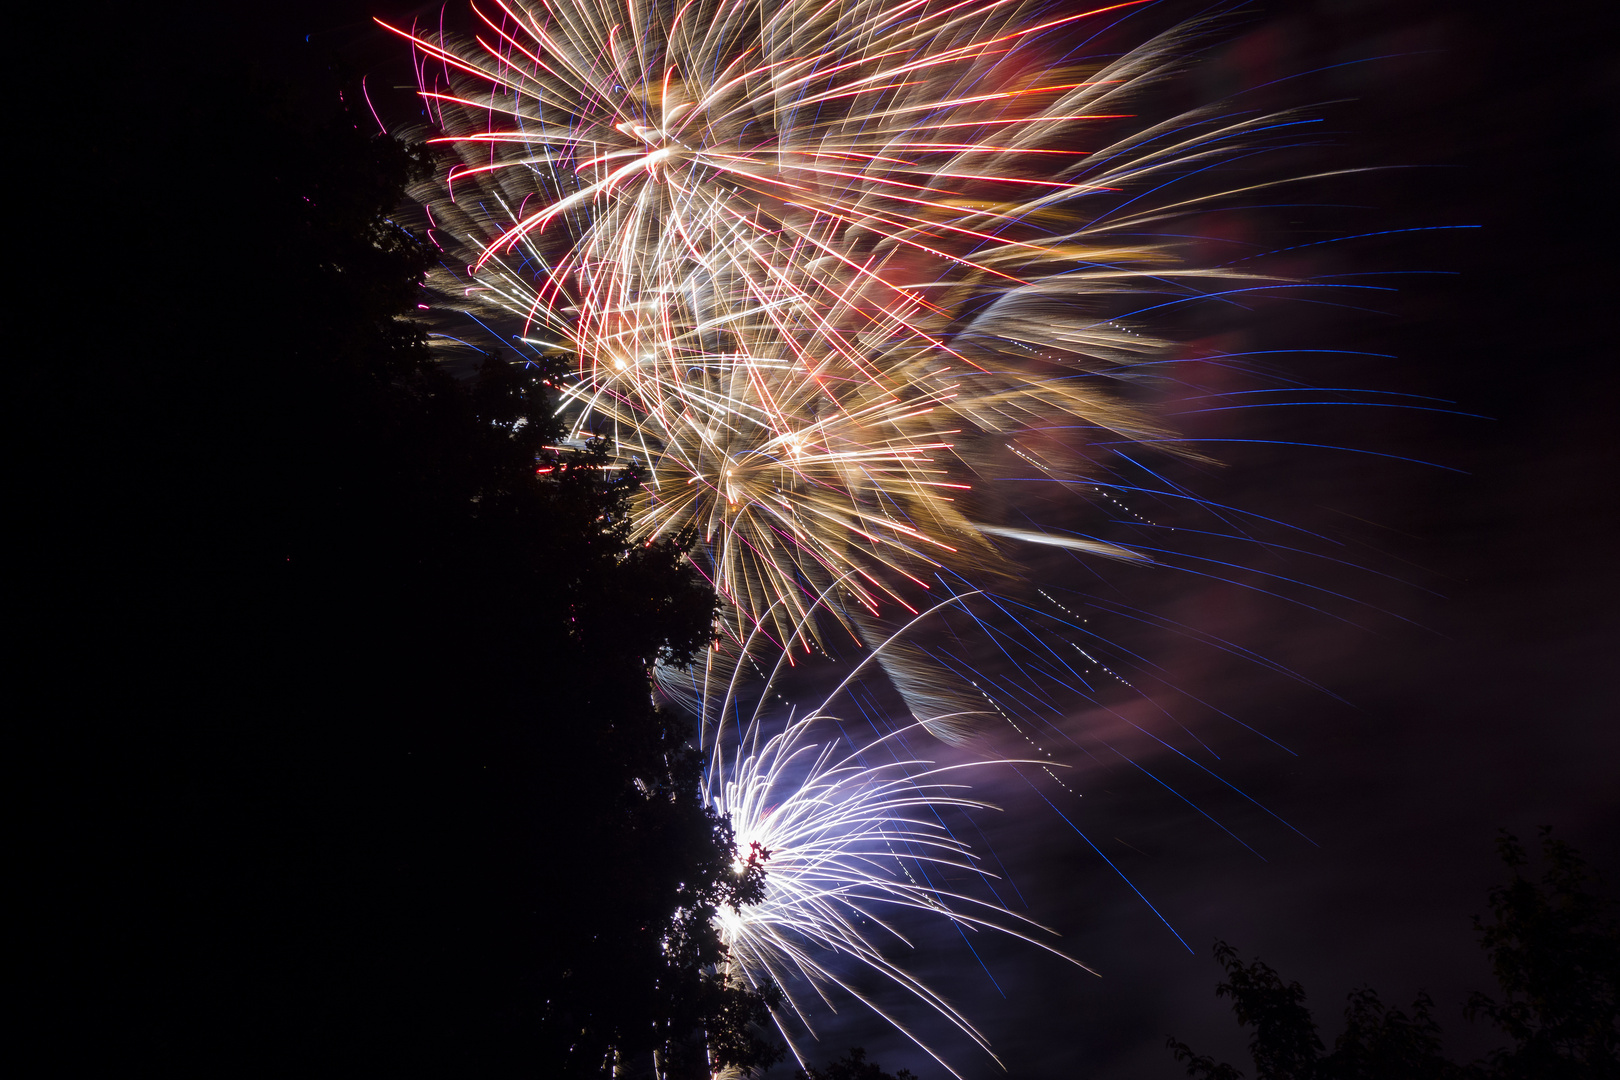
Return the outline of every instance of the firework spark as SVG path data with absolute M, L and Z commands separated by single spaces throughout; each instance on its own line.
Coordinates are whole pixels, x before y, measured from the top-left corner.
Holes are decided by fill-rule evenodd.
M 1063 11 L 1036 0 L 481 0 L 470 37 L 390 27 L 417 46 L 422 98 L 455 164 L 418 190 L 428 236 L 446 254 L 428 283 L 439 309 L 503 321 L 527 347 L 576 359 L 560 405 L 575 441 L 602 434 L 647 476 L 634 524 L 638 540 L 691 531 L 701 540 L 692 557 L 723 599 L 722 638 L 694 673 L 659 671 L 662 688 L 701 718 L 700 739 L 711 757 L 704 794 L 737 829 L 740 863 L 767 862 L 765 901 L 720 917 L 736 978 L 786 990 L 776 1021 L 792 1047 L 836 990 L 859 998 L 937 1058 L 934 1048 L 846 970 L 862 969 L 989 1049 L 969 1020 L 893 958 L 906 911 L 932 912 L 963 928 L 992 927 L 1050 949 L 1039 925 L 939 881 L 984 871 L 944 821 L 990 808 L 966 795 L 959 765 L 939 766 L 907 743 L 915 727 L 954 742 L 998 718 L 1029 742 L 1051 781 L 1057 764 L 1007 702 L 1124 678 L 1075 639 L 1091 632 L 1047 591 L 1023 588 L 1028 604 L 991 594 L 1021 589 L 1020 545 L 1130 563 L 1154 562 L 1152 554 L 1042 526 L 1003 505 L 996 482 L 1031 473 L 1073 495 L 1119 501 L 1090 479 L 1116 446 L 1144 445 L 1194 458 L 1137 392 L 1178 352 L 1142 315 L 1282 280 L 1203 264 L 1171 224 L 1272 185 L 1214 181 L 1224 161 L 1293 141 L 1301 116 L 1210 107 L 1149 120 L 1134 115 L 1212 26 L 1195 20 L 1103 61 L 1076 60 L 1066 43 L 1147 1 Z M 760 711 L 794 653 L 836 652 L 840 637 L 883 671 L 919 724 L 894 724 L 865 746 L 834 736 L 830 702 L 769 734 Z M 981 627 L 1020 680 L 977 677 L 970 647 L 932 648 L 915 627 L 948 611 Z M 742 684 L 758 704 L 749 722 L 734 721 Z
M 761 626 L 780 649 L 815 650 L 845 631 L 868 645 L 935 600 L 941 570 L 979 582 L 1018 576 L 1007 550 L 1040 534 L 999 522 L 985 487 L 1015 463 L 1072 479 L 1085 475 L 1092 434 L 1177 449 L 1171 434 L 1128 394 L 1171 346 L 1110 312 L 1127 293 L 1159 293 L 1178 303 L 1202 295 L 1207 280 L 1240 276 L 1199 267 L 1153 230 L 1231 195 L 1170 186 L 1289 128 L 1289 117 L 1202 110 L 1155 122 L 1131 121 L 1135 101 L 1177 67 L 1204 24 L 1182 26 L 1106 63 L 1066 61 L 1053 39 L 1137 3 L 1060 14 L 1022 0 L 862 0 L 846 3 L 691 0 L 681 3 L 498 0 L 472 7 L 480 26 L 470 39 L 397 30 L 418 46 L 423 99 L 459 162 L 420 195 L 448 266 L 431 282 L 448 304 L 522 320 L 524 338 L 576 354 L 579 374 L 564 396 L 576 437 L 601 431 L 649 470 L 636 528 L 642 538 L 694 529 L 703 540 L 697 558 L 725 601 L 730 648 Z M 902 642 L 880 658 L 917 718 L 946 739 L 972 728 L 974 695 Z M 1101 543 L 1072 545 L 1098 557 L 1143 558 Z M 834 579 L 844 584 L 813 619 L 814 599 Z

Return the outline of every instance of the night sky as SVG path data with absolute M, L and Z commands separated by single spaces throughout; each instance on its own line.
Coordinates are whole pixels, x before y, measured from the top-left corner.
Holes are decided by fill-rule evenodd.
M 1616 694 L 1616 381 L 1612 361 L 1611 175 L 1615 57 L 1588 4 L 1517 11 L 1504 4 L 1306 0 L 1260 5 L 1184 90 L 1194 98 L 1324 68 L 1268 90 L 1267 104 L 1323 105 L 1331 136 L 1294 160 L 1302 167 L 1389 166 L 1312 192 L 1345 205 L 1340 231 L 1410 230 L 1300 256 L 1301 274 L 1368 274 L 1384 291 L 1357 310 L 1277 303 L 1220 325 L 1181 328 L 1228 349 L 1314 347 L 1385 355 L 1293 355 L 1288 371 L 1309 385 L 1374 388 L 1447 400 L 1455 413 L 1340 406 L 1186 418 L 1198 437 L 1277 440 L 1216 447 L 1226 467 L 1183 477 L 1205 496 L 1332 537 L 1349 566 L 1310 568 L 1311 582 L 1355 599 L 1313 611 L 1229 583 L 1154 571 L 1113 572 L 1111 586 L 1123 602 L 1225 638 L 1298 673 L 1314 687 L 1171 633 L 1118 622 L 1110 627 L 1188 694 L 1169 705 L 1220 759 L 1220 772 L 1254 801 L 1191 773 L 1122 724 L 1148 707 L 1125 697 L 1058 722 L 1078 743 L 1105 738 L 1179 787 L 1196 809 L 1123 760 L 1066 749 L 1067 783 L 1084 798 L 1060 804 L 1159 911 L 1191 949 L 1023 782 L 1006 771 L 981 776 L 974 794 L 1004 809 L 981 823 L 1032 917 L 1061 931 L 1058 947 L 1102 974 L 1099 979 L 1014 942 L 977 940 L 983 969 L 953 931 L 921 928 L 913 966 L 982 1028 L 1014 1077 L 1113 1080 L 1181 1075 L 1163 1044 L 1166 1034 L 1249 1068 L 1208 949 L 1219 938 L 1304 984 L 1330 1042 L 1346 991 L 1367 984 L 1403 1008 L 1421 988 L 1434 997 L 1452 1056 L 1469 1060 L 1493 1048 L 1495 1034 L 1464 1023 L 1460 1005 L 1468 990 L 1494 988 L 1469 923 L 1502 873 L 1492 843 L 1502 826 L 1528 838 L 1543 824 L 1578 847 L 1611 883 L 1620 882 L 1620 706 Z M 218 36 L 259 39 L 268 56 L 310 44 L 335 51 L 384 86 L 407 81 L 400 44 L 366 25 L 370 11 L 405 19 L 437 8 L 347 3 L 282 5 Z M 886 1067 L 943 1075 L 897 1036 L 846 1011 L 829 1029 L 826 1057 L 860 1042 Z M 954 1058 L 968 1077 L 1002 1073 L 966 1046 Z M 1285 446 L 1299 440 L 1379 451 L 1379 456 Z M 1217 389 L 1218 373 L 1192 371 L 1186 393 Z M 1274 216 L 1252 223 L 1269 236 L 1286 234 L 1289 221 Z M 1248 852 L 1199 811 L 1253 845 Z M 380 108 L 409 107 L 384 89 Z M 1276 742 L 1214 714 L 1215 706 Z

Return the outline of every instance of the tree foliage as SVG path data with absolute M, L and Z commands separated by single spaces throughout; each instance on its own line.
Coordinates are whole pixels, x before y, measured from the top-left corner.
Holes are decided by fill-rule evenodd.
M 148 204 L 176 209 L 152 237 L 139 314 L 163 327 L 162 341 L 86 381 L 107 406 L 103 431 L 120 452 L 101 500 L 121 539 L 99 562 L 95 649 L 109 664 L 103 699 L 80 692 L 80 712 L 100 719 L 99 795 L 116 902 L 99 913 L 97 968 L 110 1005 L 92 1028 L 127 1058 L 176 1074 L 600 1075 L 607 1069 L 706 1077 L 715 1065 L 761 1068 L 779 1054 L 761 1032 L 770 996 L 728 984 L 713 916 L 720 907 L 759 899 L 760 871 L 734 874 L 731 828 L 698 797 L 699 760 L 683 720 L 652 705 L 648 665 L 688 663 L 711 643 L 714 594 L 685 561 L 690 536 L 630 544 L 628 511 L 641 477 L 617 466 L 606 443 L 557 450 L 556 393 L 564 364 L 491 355 L 472 379 L 436 369 L 411 315 L 432 250 L 390 219 L 424 152 L 377 134 L 356 86 L 316 68 L 245 88 L 242 71 L 194 73 L 209 92 L 163 99 L 169 131 L 154 136 L 167 186 L 204 174 L 214 182 L 153 193 Z
M 1258 959 L 1246 963 L 1229 944 L 1218 943 L 1214 954 L 1228 976 L 1217 988 L 1217 995 L 1231 998 L 1239 1024 L 1254 1029 L 1248 1046 L 1258 1080 L 1445 1080 L 1456 1073 L 1439 1055 L 1439 1028 L 1431 1016 L 1432 1001 L 1421 993 L 1412 1006 L 1412 1015 L 1385 1006 L 1373 989 L 1354 990 L 1347 998 L 1344 1031 L 1327 1053 L 1299 982 L 1284 983 L 1275 971 Z M 1196 1053 L 1184 1043 L 1171 1039 L 1168 1044 L 1189 1075 L 1207 1080 L 1236 1080 L 1244 1074 L 1233 1066 Z
M 1518 838 L 1505 832 L 1498 838 L 1498 850 L 1513 878 L 1490 892 L 1492 921 L 1474 920 L 1481 945 L 1489 955 L 1501 995 L 1500 1000 L 1475 991 L 1465 1006 L 1470 1021 L 1482 1016 L 1513 1042 L 1491 1056 L 1490 1073 L 1505 1080 L 1577 1078 L 1620 1075 L 1620 938 L 1608 901 L 1595 890 L 1595 883 L 1577 852 L 1544 828 L 1541 847 L 1546 870 L 1538 882 L 1527 874 L 1531 861 Z
M 1615 992 L 1620 985 L 1620 939 L 1606 899 L 1593 890 L 1594 883 L 1575 851 L 1543 830 L 1542 849 L 1547 868 L 1538 882 L 1525 874 L 1530 861 L 1518 838 L 1504 832 L 1497 847 L 1513 878 L 1490 892 L 1493 921 L 1474 920 L 1481 944 L 1491 958 L 1502 1000 L 1475 991 L 1465 1007 L 1470 1021 L 1482 1016 L 1514 1042 L 1483 1061 L 1462 1067 L 1441 1056 L 1441 1032 L 1428 994 L 1419 993 L 1409 1014 L 1386 1006 L 1370 987 L 1352 991 L 1347 1000 L 1344 1030 L 1327 1053 L 1299 982 L 1287 983 L 1259 958 L 1246 963 L 1228 943 L 1217 942 L 1214 957 L 1228 975 L 1215 992 L 1231 999 L 1239 1025 L 1254 1028 L 1249 1047 L 1257 1080 L 1610 1080 L 1620 1075 L 1620 1015 Z M 1245 1074 L 1170 1037 L 1167 1044 L 1189 1075 L 1204 1080 L 1237 1080 Z
M 916 1080 L 915 1075 L 904 1068 L 893 1074 L 883 1071 L 877 1063 L 867 1061 L 864 1048 L 854 1046 L 844 1057 L 834 1060 L 821 1069 L 811 1067 L 800 1073 L 800 1080 Z

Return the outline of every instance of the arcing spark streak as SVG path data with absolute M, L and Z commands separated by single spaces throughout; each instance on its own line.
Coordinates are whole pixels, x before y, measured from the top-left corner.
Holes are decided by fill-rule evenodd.
M 441 308 L 504 320 L 527 345 L 577 358 L 562 404 L 576 438 L 602 433 L 647 471 L 636 537 L 696 531 L 694 560 L 724 598 L 723 638 L 685 692 L 679 673 L 663 673 L 668 691 L 694 706 L 711 760 L 705 795 L 732 819 L 744 857 L 767 858 L 769 894 L 761 905 L 720 916 L 737 978 L 784 985 L 783 1033 L 811 1028 L 810 1000 L 842 987 L 925 1043 L 844 973 L 851 961 L 985 1045 L 966 1018 L 884 951 L 893 912 L 915 909 L 1036 939 L 1034 923 L 926 879 L 931 869 L 967 872 L 975 861 L 940 815 L 983 808 L 905 743 L 904 724 L 847 754 L 823 737 L 826 707 L 768 736 L 755 721 L 723 731 L 735 688 L 764 651 L 783 659 L 851 634 L 931 734 L 955 742 L 1002 708 L 972 679 L 970 661 L 931 651 L 907 633 L 917 614 L 1020 579 L 1013 545 L 1054 544 L 1108 560 L 1152 561 L 1141 552 L 1045 529 L 1000 505 L 997 480 L 1032 471 L 1076 494 L 1108 446 L 1136 442 L 1190 456 L 1136 391 L 1175 350 L 1140 314 L 1205 299 L 1246 275 L 1201 264 L 1171 224 L 1282 180 L 1222 186 L 1214 166 L 1293 138 L 1301 117 L 1206 108 L 1148 121 L 1132 113 L 1182 67 L 1208 22 L 1188 23 L 1105 61 L 1072 60 L 1067 45 L 1147 1 L 1065 10 L 1026 0 L 481 0 L 473 37 L 397 29 L 417 46 L 422 96 L 456 164 L 417 192 L 445 263 L 428 282 Z M 1079 662 L 1028 632 L 1060 680 Z
M 1130 123 L 1133 104 L 1180 64 L 1200 25 L 1182 26 L 1106 63 L 1067 62 L 1052 42 L 1142 1 L 1065 13 L 1028 0 L 689 0 L 683 3 L 496 0 L 473 8 L 482 26 L 471 40 L 399 30 L 419 48 L 423 97 L 460 162 L 422 194 L 437 242 L 466 265 L 431 281 L 448 304 L 519 318 L 526 338 L 576 354 L 579 376 L 566 393 L 575 433 L 606 432 L 650 472 L 636 528 L 643 537 L 695 529 L 703 541 L 696 558 L 723 597 L 733 647 L 763 618 L 777 647 L 809 649 L 844 631 L 869 644 L 901 617 L 932 605 L 938 570 L 980 581 L 1017 575 L 1004 550 L 1030 531 L 1007 526 L 981 490 L 1021 458 L 1056 476 L 1082 476 L 1089 433 L 1174 447 L 1172 438 L 1128 392 L 1170 346 L 1109 313 L 1124 293 L 1160 293 L 1168 304 L 1200 296 L 1200 281 L 1239 276 L 1197 267 L 1155 229 L 1233 194 L 1171 187 L 1177 180 L 1288 132 L 1290 117 L 1201 110 L 1150 123 Z M 955 681 L 898 645 L 881 659 L 918 719 L 949 739 L 972 727 L 960 688 L 934 701 L 916 689 Z M 846 582 L 816 619 L 811 600 L 836 578 Z M 1110 544 L 1090 543 L 1093 555 L 1133 557 Z
M 979 872 L 974 854 L 942 824 L 941 811 L 991 809 L 965 796 L 966 784 L 951 779 L 965 769 L 986 767 L 983 762 L 935 768 L 934 762 L 897 755 L 883 738 L 850 753 L 806 741 L 821 716 L 812 715 L 791 722 L 763 742 L 757 725 L 742 734 L 733 756 L 718 751 L 709 781 L 714 806 L 731 817 L 742 858 L 761 860 L 767 869 L 768 895 L 758 906 L 721 910 L 719 921 L 735 976 L 757 987 L 768 979 L 786 991 L 776 1021 L 798 1056 L 797 1030 L 815 1031 L 810 1003 L 834 986 L 855 997 L 891 1023 L 954 1075 L 959 1075 L 929 1042 L 839 969 L 847 959 L 915 998 L 990 1054 L 990 1045 L 959 1010 L 886 953 L 885 944 L 908 942 L 890 915 L 908 909 L 932 912 L 969 929 L 987 928 L 1014 935 L 1055 953 L 1034 934 L 1051 932 L 992 903 L 935 884 L 941 871 Z

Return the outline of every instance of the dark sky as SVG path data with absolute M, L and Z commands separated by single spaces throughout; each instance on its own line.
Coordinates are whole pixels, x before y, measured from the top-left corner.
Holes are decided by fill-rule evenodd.
M 1332 189 L 1362 207 L 1345 220 L 1364 231 L 1462 225 L 1482 227 L 1375 238 L 1301 265 L 1304 272 L 1445 271 L 1383 277 L 1374 312 L 1263 310 L 1248 339 L 1388 354 L 1389 359 L 1296 360 L 1293 375 L 1315 385 L 1371 387 L 1449 399 L 1464 416 L 1343 407 L 1235 421 L 1202 432 L 1370 448 L 1448 467 L 1284 446 L 1234 446 L 1226 469 L 1199 482 L 1204 495 L 1326 533 L 1347 545 L 1349 560 L 1400 580 L 1351 569 L 1312 569 L 1313 581 L 1398 615 L 1305 611 L 1238 588 L 1171 574 L 1131 579 L 1131 602 L 1234 640 L 1321 685 L 1316 690 L 1168 634 L 1133 637 L 1174 682 L 1287 745 L 1296 757 L 1207 712 L 1184 710 L 1231 781 L 1315 843 L 1228 791 L 1188 778 L 1188 797 L 1256 848 L 1264 862 L 1134 768 L 1073 756 L 1070 784 L 1086 794 L 1077 820 L 1197 951 L 1190 955 L 1149 909 L 1026 787 L 1003 776 L 977 792 L 1006 809 L 986 831 L 1036 917 L 1062 931 L 1061 947 L 1103 974 L 1100 980 L 1019 947 L 986 944 L 982 952 L 1005 997 L 949 935 L 915 962 L 986 1031 L 1014 1077 L 1141 1078 L 1181 1074 L 1162 1046 L 1167 1033 L 1248 1067 L 1207 950 L 1220 937 L 1304 983 L 1330 1034 L 1346 991 L 1368 983 L 1399 1005 L 1426 988 L 1458 1056 L 1476 1056 L 1494 1044 L 1462 1021 L 1460 1000 L 1490 979 L 1469 927 L 1500 871 L 1491 843 L 1499 826 L 1527 836 L 1546 823 L 1620 881 L 1620 715 L 1615 692 L 1615 377 L 1598 323 L 1611 308 L 1606 157 L 1613 138 L 1614 56 L 1579 3 L 1519 13 L 1508 6 L 1426 0 L 1319 0 L 1263 5 L 1205 70 L 1198 93 L 1363 60 L 1288 82 L 1271 104 L 1324 103 L 1334 134 L 1321 163 L 1395 166 Z M 278 6 L 268 32 L 292 44 L 306 32 L 388 83 L 402 80 L 397 47 L 359 18 L 365 5 Z M 899 1040 L 856 1020 L 828 1040 L 864 1041 L 879 1061 L 933 1075 Z M 1063 722 L 1079 738 L 1107 733 L 1112 717 L 1080 710 Z M 1127 748 L 1139 764 L 1175 770 L 1140 739 Z M 1001 1074 L 966 1050 L 957 1057 L 970 1077 Z

